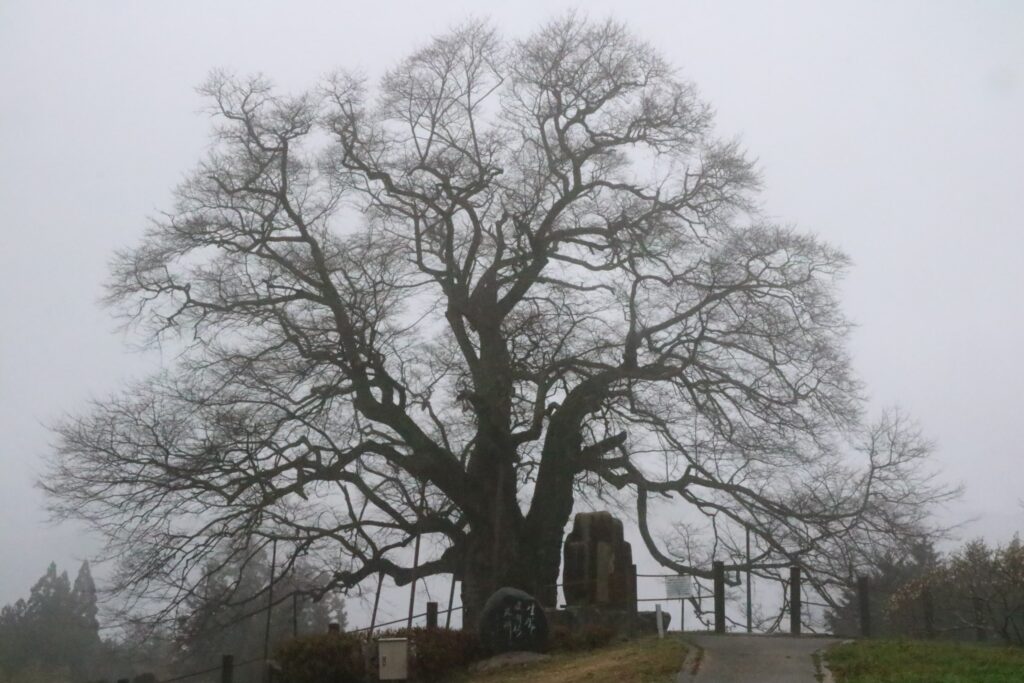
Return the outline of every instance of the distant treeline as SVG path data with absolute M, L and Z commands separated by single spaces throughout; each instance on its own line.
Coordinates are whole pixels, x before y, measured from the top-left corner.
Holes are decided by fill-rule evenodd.
M 87 562 L 82 565 L 74 582 L 53 563 L 32 588 L 29 598 L 4 607 L 0 613 L 0 683 L 84 683 L 134 677 L 149 673 L 159 680 L 216 666 L 224 653 L 234 655 L 239 662 L 261 657 L 267 632 L 266 595 L 272 569 L 266 557 L 261 553 L 238 560 L 226 557 L 209 569 L 200 590 L 184 602 L 172 618 L 156 624 L 128 619 L 115 628 L 102 629 L 98 618 L 97 591 Z M 346 626 L 344 603 L 338 595 L 328 593 L 315 600 L 318 577 L 306 566 L 295 566 L 287 576 L 275 579 L 275 596 L 284 597 L 271 611 L 268 640 L 271 647 L 296 634 L 323 633 L 331 622 Z M 192 679 L 195 683 L 218 678 L 213 674 Z
M 1024 544 L 1017 535 L 1005 546 L 991 546 L 982 540 L 971 541 L 946 557 L 941 557 L 929 542 L 919 544 L 905 558 L 889 555 L 878 558 L 869 576 L 872 635 L 883 637 L 938 638 L 958 640 L 990 640 L 1018 646 L 1024 645 Z M 852 590 L 845 594 L 842 606 L 826 617 L 831 631 L 841 635 L 859 635 L 860 614 L 858 594 Z

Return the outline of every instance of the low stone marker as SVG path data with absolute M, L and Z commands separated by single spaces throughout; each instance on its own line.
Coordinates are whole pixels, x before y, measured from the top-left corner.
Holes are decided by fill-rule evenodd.
M 493 654 L 505 652 L 522 651 L 542 652 L 546 649 L 548 636 L 547 618 L 541 605 L 534 597 L 518 589 L 507 587 L 498 590 L 487 600 L 481 612 L 479 631 L 481 643 L 486 651 Z

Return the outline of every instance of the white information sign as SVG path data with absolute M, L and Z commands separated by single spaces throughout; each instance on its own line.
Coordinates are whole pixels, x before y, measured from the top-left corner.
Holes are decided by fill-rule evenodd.
M 665 577 L 665 586 L 667 598 L 674 599 L 683 599 L 693 597 L 693 585 L 690 576 L 682 576 Z

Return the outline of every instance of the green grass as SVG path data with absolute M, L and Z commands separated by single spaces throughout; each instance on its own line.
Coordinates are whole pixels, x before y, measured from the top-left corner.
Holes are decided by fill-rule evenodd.
M 647 637 L 613 645 L 586 653 L 562 653 L 553 655 L 548 661 L 529 666 L 485 674 L 468 675 L 459 683 L 669 683 L 673 681 L 683 662 L 688 646 L 677 636 L 668 636 L 660 641 L 655 637 Z
M 837 683 L 1024 683 L 1024 649 L 948 642 L 896 641 L 862 641 L 838 646 L 829 650 L 824 657 Z

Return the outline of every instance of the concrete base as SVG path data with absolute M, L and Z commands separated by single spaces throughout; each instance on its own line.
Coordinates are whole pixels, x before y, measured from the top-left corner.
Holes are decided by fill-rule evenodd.
M 590 626 L 598 626 L 613 629 L 617 634 L 629 636 L 654 634 L 658 631 L 655 611 L 641 612 L 603 608 L 596 606 L 570 606 L 563 609 L 545 608 L 545 613 L 551 628 L 565 628 L 571 631 L 577 631 Z M 664 630 L 668 631 L 668 626 L 671 620 L 671 615 L 663 611 L 662 616 Z

